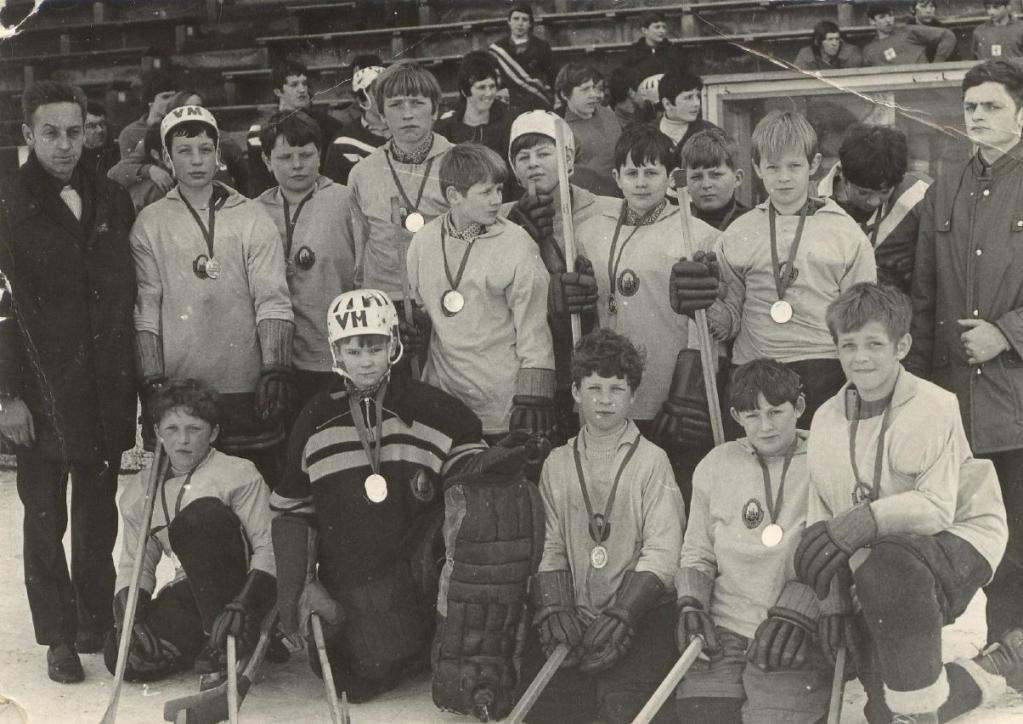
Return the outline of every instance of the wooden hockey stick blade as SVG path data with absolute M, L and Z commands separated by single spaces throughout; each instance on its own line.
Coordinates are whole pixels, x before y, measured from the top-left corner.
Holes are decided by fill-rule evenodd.
M 121 629 L 117 660 L 114 677 L 114 684 L 108 705 L 100 724 L 115 724 L 121 690 L 123 685 L 138 599 L 145 550 L 148 542 L 148 536 L 141 535 L 134 556 L 132 574 Z M 143 511 L 144 529 L 148 531 L 154 510 L 157 488 L 169 463 L 161 444 L 157 443 L 149 472 Z
M 510 714 L 508 720 L 509 724 L 522 724 L 524 718 L 538 699 L 544 689 L 558 670 L 570 652 L 569 647 L 565 644 L 559 644 L 552 653 L 519 700 Z
M 843 701 L 845 681 L 845 673 L 847 653 L 847 648 L 843 646 L 838 649 L 836 656 L 836 661 L 831 691 L 831 695 L 827 720 L 827 724 L 839 724 L 840 720 Z
M 633 720 L 631 724 L 649 724 L 658 713 L 663 705 L 674 692 L 679 683 L 702 652 L 705 642 L 701 636 L 697 636 L 687 647 L 648 701 Z
M 239 706 L 238 695 L 237 644 L 235 636 L 229 634 L 227 638 L 227 684 L 228 716 L 230 724 L 238 724 L 238 710 Z
M 228 719 L 228 682 L 226 680 L 218 686 L 195 694 L 170 700 L 165 703 L 163 715 L 165 721 L 172 722 L 179 721 L 179 712 L 188 711 L 187 720 L 190 724 L 214 724 Z M 252 685 L 269 647 L 277 621 L 277 609 L 276 604 L 263 620 L 258 641 L 252 654 L 244 666 L 242 674 L 237 679 L 239 707 Z
M 329 705 L 332 724 L 343 724 L 343 717 L 334 682 L 332 668 L 327 654 L 322 626 L 319 615 L 313 612 L 310 618 L 311 627 L 318 656 L 321 667 L 321 671 Z
M 351 724 L 351 720 L 347 695 L 347 691 L 342 691 L 341 698 L 341 704 L 342 724 Z

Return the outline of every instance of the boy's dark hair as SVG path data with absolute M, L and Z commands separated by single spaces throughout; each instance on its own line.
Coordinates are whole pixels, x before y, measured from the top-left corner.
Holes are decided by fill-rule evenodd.
M 600 376 L 621 378 L 626 380 L 632 392 L 636 391 L 641 383 L 644 364 L 644 355 L 629 339 L 606 328 L 599 328 L 581 338 L 574 348 L 571 363 L 571 373 L 573 385 L 578 388 L 584 378 L 595 373 Z
M 752 134 L 751 152 L 753 163 L 758 166 L 762 158 L 776 159 L 788 152 L 802 152 L 810 163 L 817 153 L 818 137 L 812 126 L 802 114 L 792 111 L 775 111 L 770 112 L 758 122 Z
M 603 80 L 603 75 L 594 67 L 580 63 L 569 62 L 565 64 L 559 71 L 555 80 L 555 91 L 557 96 L 566 101 L 574 89 L 590 81 L 596 84 Z
M 639 85 L 642 80 L 637 72 L 633 68 L 625 67 L 614 68 L 608 79 L 608 91 L 611 105 L 614 106 L 628 99 L 629 91 L 637 91 Z
M 673 71 L 663 75 L 658 84 L 658 97 L 661 102 L 666 98 L 674 104 L 679 94 L 690 90 L 703 90 L 703 81 L 699 76 L 686 71 Z
M 457 73 L 457 86 L 460 93 L 463 97 L 468 97 L 474 84 L 483 80 L 492 79 L 500 86 L 501 82 L 501 72 L 489 53 L 482 51 L 473 51 L 464 56 Z
M 870 322 L 875 321 L 881 323 L 885 328 L 891 342 L 895 343 L 910 331 L 912 315 L 911 304 L 907 296 L 893 286 L 884 286 L 871 282 L 861 282 L 855 284 L 843 293 L 828 306 L 825 320 L 835 342 L 840 334 L 854 332 L 861 329 Z
M 1000 5 L 1004 6 L 1009 4 L 1009 0 L 984 0 L 983 4 L 985 8 L 992 5 Z
M 169 91 L 177 91 L 181 87 L 179 82 L 172 74 L 161 71 L 151 71 L 144 75 L 141 92 L 141 101 L 146 104 L 151 104 L 157 95 Z
M 710 128 L 699 132 L 690 137 L 683 146 L 681 152 L 682 163 L 687 169 L 716 168 L 723 164 L 735 172 L 737 167 L 736 162 L 738 151 L 738 145 L 726 135 L 724 131 L 718 128 Z
M 764 398 L 770 405 L 777 406 L 786 402 L 796 405 L 800 396 L 802 387 L 799 375 L 790 367 L 774 359 L 765 357 L 755 359 L 740 366 L 732 373 L 730 384 L 730 406 L 737 412 L 756 410 L 758 406 L 758 395 L 762 394 Z
M 307 66 L 299 61 L 292 58 L 285 58 L 272 66 L 271 73 L 271 85 L 274 90 L 282 90 L 287 81 L 287 78 L 291 76 L 304 76 L 309 80 L 309 72 Z
M 172 379 L 158 389 L 150 402 L 152 417 L 158 427 L 166 414 L 179 407 L 189 414 L 205 421 L 213 427 L 219 426 L 220 414 L 220 397 L 217 391 L 205 383 L 195 379 Z
M 442 195 L 447 198 L 446 190 L 452 186 L 463 196 L 476 183 L 494 183 L 503 184 L 507 178 L 508 173 L 506 164 L 495 151 L 481 144 L 473 143 L 462 143 L 454 146 L 443 156 L 439 171 L 439 180 Z
M 675 158 L 673 153 L 672 142 L 670 138 L 653 126 L 636 123 L 624 129 L 615 145 L 614 156 L 614 168 L 620 170 L 630 158 L 636 167 L 646 164 L 656 165 L 661 163 L 669 174 L 675 167 Z
M 195 138 L 205 133 L 219 148 L 219 135 L 217 130 L 213 128 L 206 122 L 196 120 L 181 123 L 169 130 L 163 140 L 168 153 L 173 149 L 172 139 L 176 138 Z
M 40 106 L 58 103 L 73 103 L 80 107 L 84 124 L 86 112 L 86 97 L 81 88 L 67 83 L 55 81 L 37 81 L 26 87 L 22 96 L 22 108 L 24 124 L 32 127 L 34 114 Z
M 541 133 L 527 133 L 517 137 L 511 144 L 509 151 L 509 158 L 513 160 L 518 153 L 523 150 L 533 148 L 542 144 L 556 145 L 555 139 Z
M 1011 61 L 1002 59 L 991 59 L 973 66 L 965 75 L 962 82 L 962 91 L 964 95 L 971 88 L 987 82 L 994 82 L 1002 85 L 1007 93 L 1016 102 L 1016 111 L 1023 107 L 1023 67 Z
M 658 11 L 648 11 L 641 14 L 639 19 L 640 27 L 644 29 L 649 27 L 652 24 L 658 22 L 667 22 L 667 18 L 664 12 Z
M 894 15 L 894 9 L 892 5 L 888 3 L 872 3 L 867 6 L 866 13 L 868 20 L 871 20 L 880 15 Z
M 322 152 L 322 132 L 319 125 L 307 114 L 303 111 L 278 111 L 260 128 L 259 139 L 263 153 L 269 158 L 279 136 L 283 136 L 290 146 L 301 147 L 313 142 L 318 151 Z
M 819 58 L 821 55 L 821 46 L 827 35 L 837 33 L 841 36 L 841 32 L 840 28 L 835 22 L 828 20 L 821 20 L 813 27 L 812 42 L 812 47 L 815 55 Z
M 839 157 L 843 177 L 856 186 L 873 190 L 892 189 L 902 182 L 907 169 L 908 151 L 906 136 L 901 130 L 885 126 L 856 124 L 849 128 L 839 150 Z
M 96 101 L 88 100 L 86 106 L 86 110 L 89 115 L 100 117 L 107 117 L 107 111 L 104 105 Z
M 509 9 L 506 17 L 510 18 L 511 14 L 517 12 L 528 15 L 531 28 L 535 24 L 535 20 L 533 10 L 530 4 L 526 2 L 513 2 Z
M 387 67 L 376 79 L 370 88 L 378 111 L 383 114 L 387 98 L 399 96 L 422 96 L 430 99 L 434 113 L 439 109 L 442 96 L 442 90 L 435 76 L 429 71 L 413 61 L 400 61 Z
M 379 55 L 370 53 L 360 54 L 354 56 L 350 63 L 350 68 L 353 74 L 356 70 L 375 66 L 383 66 L 384 64 Z

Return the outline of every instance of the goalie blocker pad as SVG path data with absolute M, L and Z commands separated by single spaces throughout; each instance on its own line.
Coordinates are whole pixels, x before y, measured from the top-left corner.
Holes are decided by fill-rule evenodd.
M 501 719 L 512 710 L 521 664 L 521 657 L 527 625 L 528 581 L 540 563 L 544 536 L 543 504 L 536 486 L 523 477 L 486 473 L 452 479 L 446 487 L 444 536 L 447 554 L 439 584 L 437 627 L 432 653 L 433 675 L 432 691 L 434 703 L 441 709 L 474 715 L 482 721 Z

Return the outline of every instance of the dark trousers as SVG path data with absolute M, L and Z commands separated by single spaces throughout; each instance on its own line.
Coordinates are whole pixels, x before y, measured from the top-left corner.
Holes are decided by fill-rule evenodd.
M 25 582 L 37 643 L 44 645 L 73 643 L 79 630 L 102 633 L 112 626 L 111 605 L 115 576 L 112 554 L 117 532 L 118 519 L 115 498 L 120 460 L 61 461 L 39 454 L 31 448 L 17 448 L 17 491 L 24 507 L 23 548 Z M 69 571 L 62 541 L 68 526 L 67 490 L 69 478 L 71 482 L 71 566 Z
M 977 457 L 990 459 L 996 468 L 1007 516 L 1009 534 L 1007 548 L 991 582 L 985 587 L 986 603 L 987 634 L 989 643 L 999 640 L 1008 630 L 1023 626 L 1023 449 L 987 454 L 978 454 Z
M 180 511 L 172 522 L 169 531 L 171 545 L 185 572 L 185 579 L 164 587 L 148 606 L 145 621 L 164 649 L 164 655 L 158 663 L 146 662 L 131 666 L 132 656 L 125 676 L 130 681 L 151 681 L 191 667 L 206 641 L 214 620 L 240 590 L 247 575 L 249 552 L 243 527 L 236 515 L 219 500 L 214 498 L 199 498 Z M 107 640 L 104 652 L 105 663 L 112 674 L 116 666 L 118 640 L 112 634 Z
M 576 667 L 560 669 L 543 691 L 527 717 L 527 722 L 561 724 L 586 723 L 599 720 L 612 724 L 632 721 L 679 657 L 674 640 L 676 617 L 673 604 L 665 603 L 654 608 L 645 615 L 636 628 L 631 647 L 621 659 L 609 669 L 593 674 L 582 673 Z M 523 662 L 521 682 L 523 690 L 533 679 L 545 660 L 535 628 L 531 628 L 527 636 Z M 653 722 L 664 723 L 675 721 L 674 702 L 670 699 L 658 713 Z
M 941 655 L 941 629 L 961 615 L 991 572 L 989 564 L 969 543 L 946 531 L 933 536 L 900 535 L 884 537 L 873 545 L 868 557 L 854 575 L 857 596 L 863 611 L 858 624 L 864 640 L 859 677 L 869 698 L 863 712 L 870 723 L 891 722 L 892 713 L 885 699 L 884 686 L 896 692 L 912 692 L 931 686 L 938 679 L 943 666 Z M 941 719 L 946 720 L 980 704 L 980 690 L 961 667 L 951 664 L 946 667 L 951 693 L 941 709 Z

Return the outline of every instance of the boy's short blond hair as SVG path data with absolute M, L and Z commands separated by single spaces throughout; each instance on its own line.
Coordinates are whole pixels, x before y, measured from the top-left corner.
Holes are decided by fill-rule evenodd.
M 891 342 L 896 343 L 911 331 L 912 310 L 909 298 L 895 287 L 868 282 L 855 283 L 828 306 L 825 319 L 830 332 L 836 343 L 839 335 L 858 331 L 871 322 L 878 322 L 885 328 Z
M 431 72 L 412 61 L 400 61 L 386 68 L 373 82 L 372 91 L 376 107 L 382 114 L 386 99 L 398 96 L 422 96 L 430 99 L 434 113 L 440 108 L 442 90 L 436 78 Z
M 790 111 L 771 111 L 756 126 L 752 135 L 752 160 L 755 165 L 759 165 L 762 159 L 779 159 L 787 153 L 804 153 L 808 162 L 812 162 L 817 153 L 818 137 L 812 126 L 802 114 Z
M 443 156 L 439 171 L 439 182 L 442 195 L 446 198 L 446 192 L 449 187 L 453 187 L 464 196 L 470 188 L 478 183 L 493 183 L 502 184 L 506 181 L 508 174 L 507 166 L 497 153 L 488 147 L 475 143 L 462 143 L 454 146 Z

